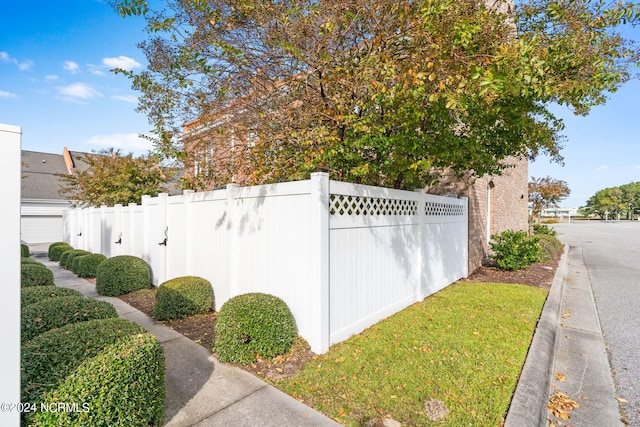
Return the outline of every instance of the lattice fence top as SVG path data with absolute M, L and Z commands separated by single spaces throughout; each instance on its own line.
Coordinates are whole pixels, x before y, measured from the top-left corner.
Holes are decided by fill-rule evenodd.
M 379 216 L 404 215 L 416 215 L 418 211 L 418 202 L 415 200 L 409 200 L 378 198 L 331 194 L 329 206 L 331 215 L 344 216 L 374 215 Z
M 457 204 L 451 204 L 432 202 L 427 202 L 425 205 L 425 214 L 431 216 L 464 216 L 464 206 Z

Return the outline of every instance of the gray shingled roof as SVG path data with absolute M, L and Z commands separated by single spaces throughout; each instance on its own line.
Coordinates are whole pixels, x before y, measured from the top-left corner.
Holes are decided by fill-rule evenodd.
M 55 174 L 67 174 L 67 169 L 62 155 L 22 150 L 22 164 L 21 197 L 27 199 L 65 199 L 59 193 L 63 180 Z

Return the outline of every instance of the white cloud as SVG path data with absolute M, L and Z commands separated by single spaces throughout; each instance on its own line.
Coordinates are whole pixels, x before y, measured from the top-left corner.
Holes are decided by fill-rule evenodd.
M 12 63 L 16 65 L 19 69 L 23 71 L 27 71 L 30 70 L 34 63 L 34 62 L 30 60 L 26 60 L 21 62 L 17 60 L 18 59 L 12 57 L 6 52 L 2 51 L 1 53 L 0 51 L 0 61 L 3 62 Z
M 114 133 L 114 134 L 95 136 L 91 137 L 86 143 L 102 148 L 111 148 L 111 147 L 120 149 L 125 153 L 133 152 L 135 154 L 145 154 L 153 148 L 151 142 L 139 136 L 139 134 L 133 133 Z
M 82 100 L 90 99 L 90 98 L 102 96 L 102 94 L 92 87 L 84 83 L 77 82 L 70 85 L 58 88 L 59 94 L 63 96 L 63 99 L 73 102 L 79 102 Z
M 596 166 L 595 170 L 605 170 L 609 169 L 609 166 L 607 165 L 602 165 L 597 167 Z
M 142 67 L 140 63 L 133 59 L 125 56 L 119 56 L 112 58 L 103 58 L 103 64 L 111 68 L 120 68 L 126 70 L 132 70 L 133 68 L 137 68 Z
M 0 98 L 12 98 L 18 96 L 14 93 L 6 92 L 7 91 L 0 90 Z
M 79 72 L 79 64 L 73 61 L 65 61 L 63 67 L 67 72 L 68 70 L 71 74 L 75 74 Z
M 106 75 L 105 74 L 101 69 L 99 66 L 92 64 L 87 64 L 87 68 L 92 74 L 100 76 Z
M 52 82 L 58 80 L 59 77 L 56 75 L 47 75 L 46 74 L 45 79 L 48 82 Z
M 136 96 L 132 95 L 115 95 L 111 98 L 118 100 L 130 103 L 137 103 L 138 99 Z

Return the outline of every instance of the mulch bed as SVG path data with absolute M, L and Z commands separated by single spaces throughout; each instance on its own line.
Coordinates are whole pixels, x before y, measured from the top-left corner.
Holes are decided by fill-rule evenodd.
M 558 254 L 555 259 L 547 263 L 537 263 L 518 271 L 506 271 L 500 270 L 494 265 L 489 264 L 481 267 L 463 281 L 481 283 L 512 283 L 533 286 L 548 290 L 553 279 L 561 254 Z M 237 365 L 241 368 L 255 375 L 266 379 L 273 380 L 289 377 L 300 369 L 313 358 L 314 354 L 304 339 L 299 338 L 294 344 L 291 350 L 288 354 L 268 360 L 261 359 L 250 365 Z M 211 312 L 182 319 L 174 319 L 159 322 L 178 332 L 211 351 L 214 339 L 214 330 L 217 312 Z M 152 317 L 156 289 L 145 289 L 117 297 L 125 302 Z

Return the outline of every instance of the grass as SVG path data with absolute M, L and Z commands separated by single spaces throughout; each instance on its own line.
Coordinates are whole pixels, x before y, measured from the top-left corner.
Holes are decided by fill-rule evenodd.
M 328 353 L 318 356 L 293 377 L 275 382 L 277 387 L 346 426 L 380 425 L 383 419 L 391 418 L 407 426 L 500 426 L 505 416 L 546 296 L 546 291 L 530 286 L 502 284 L 457 283 L 382 321 L 360 334 L 332 347 Z M 440 420 L 430 420 L 425 411 L 425 402 L 433 399 L 443 402 L 450 413 Z

